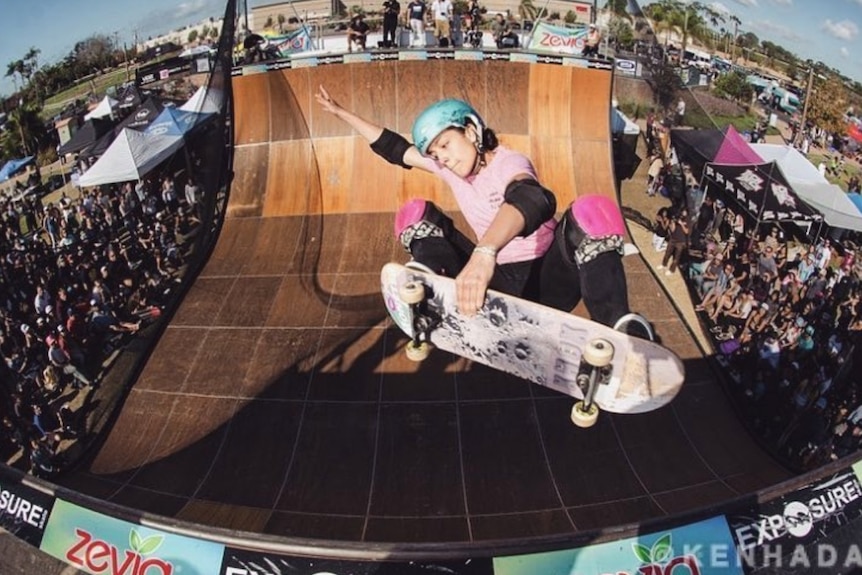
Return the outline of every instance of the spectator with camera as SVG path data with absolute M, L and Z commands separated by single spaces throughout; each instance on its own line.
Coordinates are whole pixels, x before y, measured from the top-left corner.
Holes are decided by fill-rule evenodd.
M 501 49 L 510 48 L 515 48 L 519 47 L 519 41 L 517 36 L 512 30 L 503 13 L 497 13 L 491 25 L 491 29 L 497 48 Z
M 437 43 L 439 47 L 447 47 L 451 45 L 451 34 L 450 23 L 453 17 L 453 12 L 454 8 L 451 0 L 434 0 L 431 6 L 431 11 L 433 15 L 435 27 L 435 35 L 437 39 Z
M 392 48 L 397 47 L 396 32 L 398 22 L 398 18 L 401 8 L 400 3 L 396 0 L 385 0 L 383 3 L 383 34 L 382 47 L 387 48 Z

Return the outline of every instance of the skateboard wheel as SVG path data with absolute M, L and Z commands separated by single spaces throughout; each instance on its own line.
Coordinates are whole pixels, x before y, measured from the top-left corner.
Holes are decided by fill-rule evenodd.
M 425 296 L 425 287 L 421 282 L 415 281 L 409 281 L 399 288 L 399 296 L 404 303 L 412 305 L 421 302 Z
M 598 406 L 594 403 L 592 403 L 588 410 L 584 401 L 579 401 L 574 404 L 571 413 L 571 420 L 575 426 L 583 428 L 588 428 L 594 425 L 598 417 L 599 413 Z
M 599 368 L 607 366 L 611 363 L 614 353 L 613 345 L 609 341 L 599 338 L 588 342 L 583 354 L 583 358 L 590 366 Z
M 430 353 L 430 345 L 426 342 L 415 343 L 412 341 L 409 341 L 405 349 L 405 352 L 408 359 L 415 362 L 419 362 L 425 360 Z

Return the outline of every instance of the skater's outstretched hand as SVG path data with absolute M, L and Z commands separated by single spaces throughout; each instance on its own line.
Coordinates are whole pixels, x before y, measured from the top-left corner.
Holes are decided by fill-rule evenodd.
M 495 271 L 496 263 L 494 256 L 484 253 L 474 252 L 471 258 L 456 279 L 457 308 L 459 312 L 469 317 L 475 315 L 484 305 L 486 291 Z
M 377 141 L 383 133 L 383 127 L 357 115 L 339 104 L 321 84 L 315 94 L 315 99 L 323 109 L 348 124 L 370 143 Z M 429 169 L 422 155 L 414 146 L 410 146 L 401 160 L 405 165 L 418 168 L 426 171 Z
M 339 111 L 344 109 L 333 99 L 325 88 L 321 85 L 315 94 L 315 98 L 320 105 L 328 112 L 337 115 Z

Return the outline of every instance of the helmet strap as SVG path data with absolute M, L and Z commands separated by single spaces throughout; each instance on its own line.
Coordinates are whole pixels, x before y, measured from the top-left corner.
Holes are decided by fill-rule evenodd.
M 484 144 L 484 139 L 479 127 L 474 126 L 474 132 L 477 137 L 474 143 L 477 153 L 477 158 L 471 173 L 475 174 L 482 168 L 486 166 L 486 150 Z

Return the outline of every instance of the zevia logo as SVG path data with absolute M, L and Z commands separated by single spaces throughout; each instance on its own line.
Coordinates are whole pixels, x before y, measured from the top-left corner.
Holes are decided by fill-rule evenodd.
M 640 562 L 645 564 L 638 568 L 638 573 L 642 575 L 700 575 L 700 568 L 697 558 L 692 555 L 673 556 L 672 541 L 671 533 L 667 533 L 655 541 L 651 548 L 638 543 L 632 543 L 634 553 Z M 625 575 L 623 572 L 615 575 Z
M 174 571 L 173 564 L 154 557 L 146 557 L 156 552 L 163 542 L 165 536 L 159 535 L 143 537 L 134 529 L 130 530 L 129 549 L 121 550 L 105 541 L 97 540 L 86 530 L 78 528 L 75 532 L 78 541 L 66 552 L 65 557 L 71 564 L 94 574 L 123 575 L 172 575 Z

